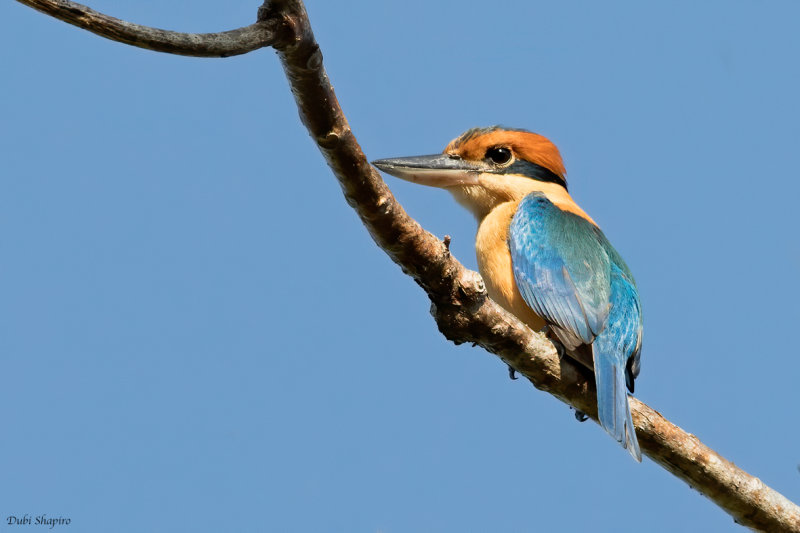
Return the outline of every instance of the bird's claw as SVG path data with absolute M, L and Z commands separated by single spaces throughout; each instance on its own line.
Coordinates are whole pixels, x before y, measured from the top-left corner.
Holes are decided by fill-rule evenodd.
M 585 422 L 589 418 L 585 413 L 581 411 L 576 409 L 574 415 L 577 421 L 583 423 L 581 422 Z
M 517 380 L 516 373 L 515 369 L 508 365 L 508 369 L 509 377 L 511 380 Z
M 556 349 L 559 357 L 561 359 L 563 359 L 566 353 L 565 347 L 559 341 L 550 339 Z

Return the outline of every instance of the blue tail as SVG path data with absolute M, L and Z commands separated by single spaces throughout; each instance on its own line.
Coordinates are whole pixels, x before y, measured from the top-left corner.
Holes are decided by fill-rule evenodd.
M 598 415 L 601 426 L 631 454 L 636 461 L 641 462 L 641 453 L 631 417 L 626 386 L 625 367 L 625 362 L 619 353 L 618 347 L 610 343 L 605 331 L 593 342 L 593 353 L 597 395 Z

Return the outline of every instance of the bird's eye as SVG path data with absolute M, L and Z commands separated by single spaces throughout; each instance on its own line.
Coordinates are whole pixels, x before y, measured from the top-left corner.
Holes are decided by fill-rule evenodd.
M 486 158 L 496 165 L 503 165 L 507 163 L 511 160 L 512 156 L 511 150 L 507 148 L 503 147 L 494 147 L 487 150 L 486 154 Z

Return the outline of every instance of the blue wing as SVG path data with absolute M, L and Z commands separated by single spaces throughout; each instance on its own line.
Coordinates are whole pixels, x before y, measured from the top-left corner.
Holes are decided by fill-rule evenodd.
M 592 346 L 596 382 L 598 393 L 598 416 L 605 430 L 626 447 L 637 460 L 641 461 L 641 455 L 634 431 L 625 388 L 627 380 L 632 390 L 633 379 L 638 372 L 639 356 L 641 350 L 642 326 L 640 305 L 635 286 L 619 267 L 612 263 L 611 278 L 611 310 L 606 326 L 596 338 Z
M 638 370 L 642 325 L 638 293 L 628 267 L 596 226 L 575 214 L 563 211 L 550 202 L 542 193 L 534 192 L 523 198 L 512 220 L 509 235 L 509 243 L 515 280 L 524 300 L 535 312 L 549 323 L 569 350 L 581 344 L 591 344 L 598 392 L 598 414 L 602 426 L 636 458 L 641 459 L 630 415 L 625 388 L 626 380 L 631 389 Z

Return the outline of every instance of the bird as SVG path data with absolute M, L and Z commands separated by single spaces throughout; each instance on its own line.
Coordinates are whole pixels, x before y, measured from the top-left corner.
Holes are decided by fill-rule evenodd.
M 594 371 L 599 423 L 636 461 L 641 462 L 641 453 L 630 411 L 628 392 L 634 393 L 634 382 L 639 374 L 643 331 L 641 307 L 637 286 L 629 268 L 594 220 L 569 195 L 564 164 L 558 148 L 546 137 L 523 129 L 492 126 L 470 129 L 450 142 L 441 154 L 381 159 L 371 163 L 381 171 L 407 181 L 445 189 L 479 221 L 475 245 L 478 266 L 490 298 L 534 330 L 547 332 L 561 351 Z

